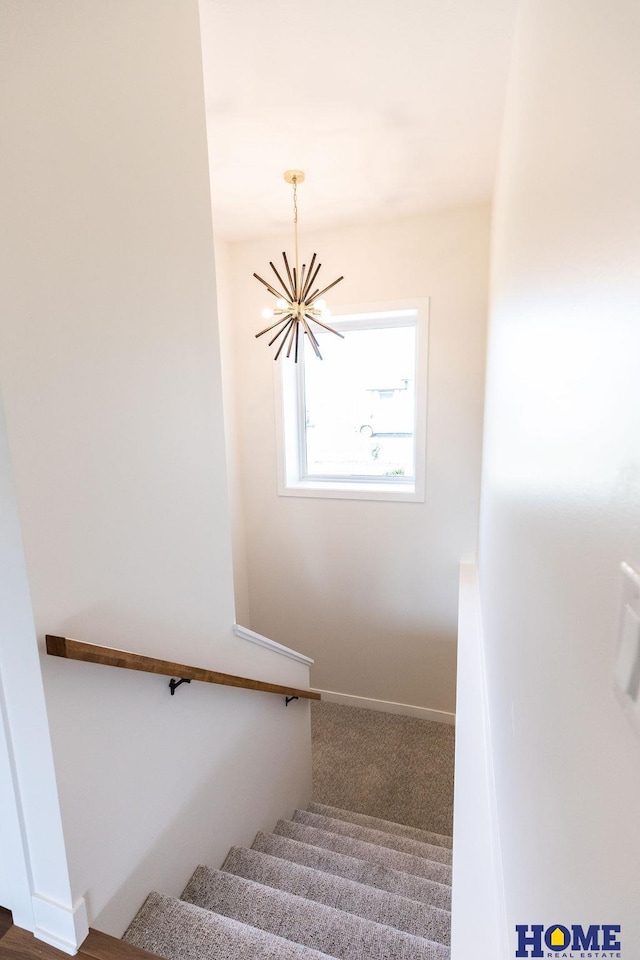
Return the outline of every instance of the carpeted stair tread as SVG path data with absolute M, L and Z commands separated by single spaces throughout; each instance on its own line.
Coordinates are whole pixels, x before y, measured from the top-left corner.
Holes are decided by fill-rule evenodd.
M 169 960 L 251 960 L 328 960 L 327 955 L 266 932 L 177 899 L 157 893 L 151 893 L 121 939 L 127 942 Z
M 306 825 L 297 821 L 279 820 L 274 829 L 274 833 L 361 859 L 446 884 L 451 885 L 451 866 L 419 857 L 350 837 Z
M 435 943 L 289 893 L 248 880 L 229 873 L 201 866 L 197 869 L 181 897 L 197 905 L 319 951 L 341 960 L 449 960 L 450 954 L 449 948 Z
M 296 810 L 292 819 L 297 822 L 326 831 L 362 840 L 366 842 L 396 850 L 418 857 L 450 865 L 452 861 L 452 850 L 441 846 L 425 843 L 414 839 L 393 834 L 338 819 L 328 817 L 308 811 Z
M 450 912 L 341 877 L 337 877 L 322 871 L 283 860 L 255 850 L 233 847 L 223 865 L 222 870 L 267 886 L 273 887 L 305 898 L 414 935 L 447 945 L 450 941 L 450 929 L 451 917 Z
M 312 802 L 307 807 L 307 811 L 338 820 L 342 820 L 380 831 L 407 837 L 426 843 L 452 848 L 452 837 L 430 832 L 419 828 L 382 819 L 363 814 Z
M 447 910 L 451 909 L 451 886 L 348 855 L 279 834 L 269 834 L 258 832 L 251 848 L 283 860 L 307 866 L 335 876 L 343 877 L 406 898 Z

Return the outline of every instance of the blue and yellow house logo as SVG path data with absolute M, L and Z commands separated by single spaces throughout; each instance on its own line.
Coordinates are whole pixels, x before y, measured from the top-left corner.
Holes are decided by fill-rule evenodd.
M 577 957 L 585 956 L 584 951 L 597 951 L 598 958 L 620 958 L 621 943 L 620 938 L 621 926 L 617 924 L 593 924 L 586 927 L 576 924 L 568 926 L 563 924 L 553 924 L 545 928 L 541 923 L 531 925 L 516 925 L 517 946 L 515 958 L 538 958 L 558 956 Z

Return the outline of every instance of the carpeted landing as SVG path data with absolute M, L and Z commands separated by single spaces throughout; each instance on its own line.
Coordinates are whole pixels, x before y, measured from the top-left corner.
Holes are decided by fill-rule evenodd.
M 442 834 L 452 834 L 455 730 L 453 725 L 331 703 L 324 701 L 311 703 L 313 755 L 313 799 L 319 802 L 407 824 Z
M 328 957 L 343 960 L 450 960 L 451 837 L 312 802 L 306 811 L 297 810 L 291 821 L 279 820 L 272 834 L 258 833 L 250 849 L 233 847 L 220 871 L 199 865 L 180 899 L 152 892 L 126 932 L 123 940 L 170 960 L 321 960 Z

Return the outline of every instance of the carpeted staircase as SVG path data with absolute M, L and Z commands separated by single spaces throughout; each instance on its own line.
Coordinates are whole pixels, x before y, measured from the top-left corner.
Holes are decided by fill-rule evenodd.
M 233 847 L 220 870 L 199 865 L 179 900 L 159 893 L 150 894 L 122 939 L 169 960 L 317 960 L 328 957 L 344 960 L 450 960 L 451 838 L 359 814 L 311 803 L 307 811 L 297 811 L 291 821 L 279 820 L 272 834 L 258 833 L 251 849 Z

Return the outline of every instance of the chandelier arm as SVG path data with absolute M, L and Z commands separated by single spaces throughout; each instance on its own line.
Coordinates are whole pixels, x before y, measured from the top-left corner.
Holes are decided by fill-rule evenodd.
M 293 278 L 294 282 L 293 287 L 295 296 L 293 300 L 298 301 L 298 287 L 297 268 L 293 266 Z
M 290 288 L 293 289 L 293 278 L 291 272 L 286 254 L 283 250 L 282 254 L 286 269 L 289 280 Z
M 314 299 L 316 299 L 319 294 L 319 288 L 316 288 L 312 294 L 306 296 L 304 302 L 305 308 L 310 309 L 312 303 Z
M 308 274 L 308 278 L 307 283 L 305 289 L 303 293 L 303 301 L 306 301 L 309 291 L 313 289 L 313 285 L 320 269 L 321 269 L 322 264 L 319 262 L 316 268 L 312 275 Z
M 271 346 L 282 334 L 286 335 L 284 336 L 283 344 L 286 340 L 286 336 L 288 330 L 293 322 L 293 317 L 290 317 L 287 323 L 276 333 L 274 337 L 270 340 L 268 345 Z
M 276 291 L 270 284 L 255 273 L 252 275 L 257 279 L 278 299 L 285 299 L 285 295 L 281 292 Z
M 302 302 L 302 291 L 304 287 L 304 282 L 306 267 L 303 263 L 300 276 L 299 283 L 298 298 L 298 302 Z
M 291 357 L 290 356 L 292 347 L 294 342 L 296 330 L 298 329 L 299 324 L 296 320 L 291 328 L 289 336 L 288 346 L 287 353 L 287 358 Z
M 302 320 L 303 324 L 305 328 L 305 332 L 309 339 L 316 355 L 322 361 L 322 356 L 320 352 L 318 343 L 305 319 Z
M 300 323 L 298 323 L 296 324 L 295 345 L 295 362 L 297 365 L 298 361 L 299 336 Z
M 333 328 L 325 324 L 321 321 L 316 318 L 311 317 L 307 314 L 304 315 L 308 317 L 308 319 L 322 327 L 328 331 L 333 333 L 343 339 L 344 339 L 344 335 L 339 332 Z
M 274 357 L 274 360 L 277 360 L 287 340 L 287 336 L 286 333 Z M 293 317 L 288 326 L 294 325 Z
M 309 302 L 307 302 L 306 306 L 311 306 L 313 300 L 317 299 L 333 287 L 342 280 L 345 278 L 341 276 L 326 287 L 318 293 L 313 295 Z
M 312 274 L 316 258 L 316 253 L 314 253 L 309 265 L 309 269 L 307 273 L 307 282 L 302 290 L 301 302 L 303 302 L 305 296 L 308 291 L 310 285 L 309 282 L 311 279 Z
M 291 301 L 295 300 L 295 296 L 292 296 L 290 292 L 276 268 L 273 262 L 269 262 L 269 266 L 270 265 L 282 287 L 287 294 L 287 298 Z
M 293 315 L 289 314 L 287 316 L 279 318 L 276 322 L 254 335 L 257 338 L 268 332 L 283 323 Z

